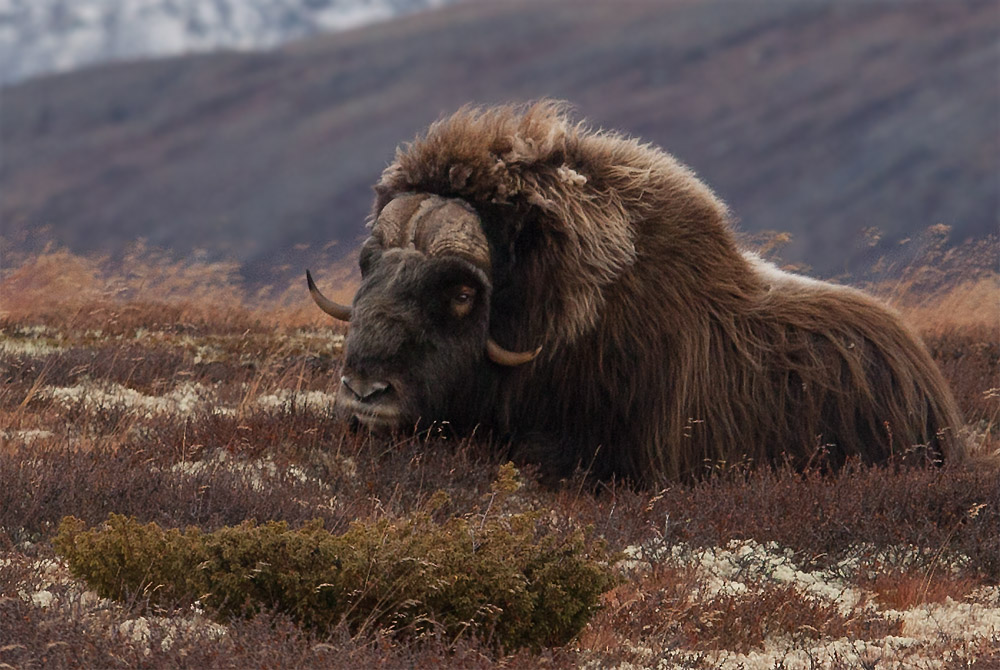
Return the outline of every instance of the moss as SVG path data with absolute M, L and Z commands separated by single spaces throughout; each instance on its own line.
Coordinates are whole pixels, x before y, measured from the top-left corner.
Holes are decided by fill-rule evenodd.
M 487 513 L 455 516 L 436 522 L 434 512 L 445 496 L 435 495 L 428 507 L 405 519 L 353 523 L 344 534 L 333 535 L 317 520 L 295 530 L 283 522 L 246 523 L 205 533 L 196 528 L 168 529 L 114 514 L 100 527 L 92 529 L 73 517 L 64 518 L 54 542 L 75 576 L 84 580 L 104 598 L 147 599 L 153 605 L 171 606 L 198 601 L 221 621 L 273 608 L 286 613 L 308 628 L 323 631 L 345 622 L 355 631 L 386 629 L 416 635 L 440 626 L 452 640 L 470 631 L 503 650 L 563 645 L 576 636 L 596 609 L 600 595 L 614 584 L 604 544 L 590 540 L 584 531 L 558 532 L 543 526 L 536 511 L 505 512 L 503 503 L 517 487 L 516 470 L 504 467 L 493 489 Z

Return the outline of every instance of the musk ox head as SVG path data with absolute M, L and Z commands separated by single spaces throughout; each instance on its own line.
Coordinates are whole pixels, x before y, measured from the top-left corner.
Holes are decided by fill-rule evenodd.
M 339 400 L 341 407 L 370 429 L 412 428 L 422 419 L 448 419 L 459 422 L 466 417 L 448 415 L 454 399 L 476 393 L 473 381 L 483 376 L 478 372 L 487 365 L 518 366 L 531 360 L 541 351 L 511 352 L 498 345 L 489 335 L 490 300 L 492 291 L 490 250 L 477 213 L 464 201 L 422 193 L 398 195 L 382 209 L 359 256 L 362 282 L 351 307 L 336 304 L 323 296 L 307 272 L 310 293 L 320 308 L 336 318 L 351 322 Z

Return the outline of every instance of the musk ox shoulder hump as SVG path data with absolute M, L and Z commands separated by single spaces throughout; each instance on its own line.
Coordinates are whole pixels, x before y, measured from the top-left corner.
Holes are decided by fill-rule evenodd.
M 772 263 L 761 258 L 757 253 L 743 249 L 742 254 L 753 270 L 763 281 L 770 290 L 779 289 L 785 290 L 794 289 L 805 291 L 850 291 L 854 289 L 783 270 Z

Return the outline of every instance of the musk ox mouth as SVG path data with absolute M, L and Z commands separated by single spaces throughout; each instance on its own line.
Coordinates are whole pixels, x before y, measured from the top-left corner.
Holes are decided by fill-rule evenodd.
M 356 428 L 363 428 L 374 433 L 388 433 L 392 432 L 398 428 L 398 421 L 394 419 L 387 419 L 380 416 L 368 414 L 354 414 L 351 418 L 352 425 Z
M 401 422 L 401 411 L 395 403 L 384 402 L 379 404 L 363 403 L 358 401 L 346 394 L 340 393 L 338 400 L 338 404 L 343 415 L 349 416 L 352 427 L 362 427 L 373 432 L 390 432 L 398 428 Z

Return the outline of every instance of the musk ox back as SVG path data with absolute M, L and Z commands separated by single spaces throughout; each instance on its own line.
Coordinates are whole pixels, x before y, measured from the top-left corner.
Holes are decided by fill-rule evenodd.
M 818 457 L 834 467 L 848 458 L 880 463 L 894 454 L 947 459 L 962 458 L 958 412 L 944 381 L 922 344 L 889 309 L 857 290 L 788 274 L 736 246 L 727 209 L 693 173 L 660 149 L 612 133 L 594 132 L 569 121 L 560 106 L 546 102 L 527 107 L 467 108 L 431 126 L 426 135 L 401 148 L 377 184 L 369 238 L 361 250 L 362 283 L 352 308 L 331 303 L 309 282 L 315 299 L 330 315 L 351 320 L 339 403 L 369 428 L 411 428 L 421 422 L 447 421 L 463 432 L 482 426 L 525 447 L 542 466 L 561 473 L 581 463 L 600 477 L 621 476 L 645 483 L 692 476 L 710 463 L 739 461 L 807 463 Z

